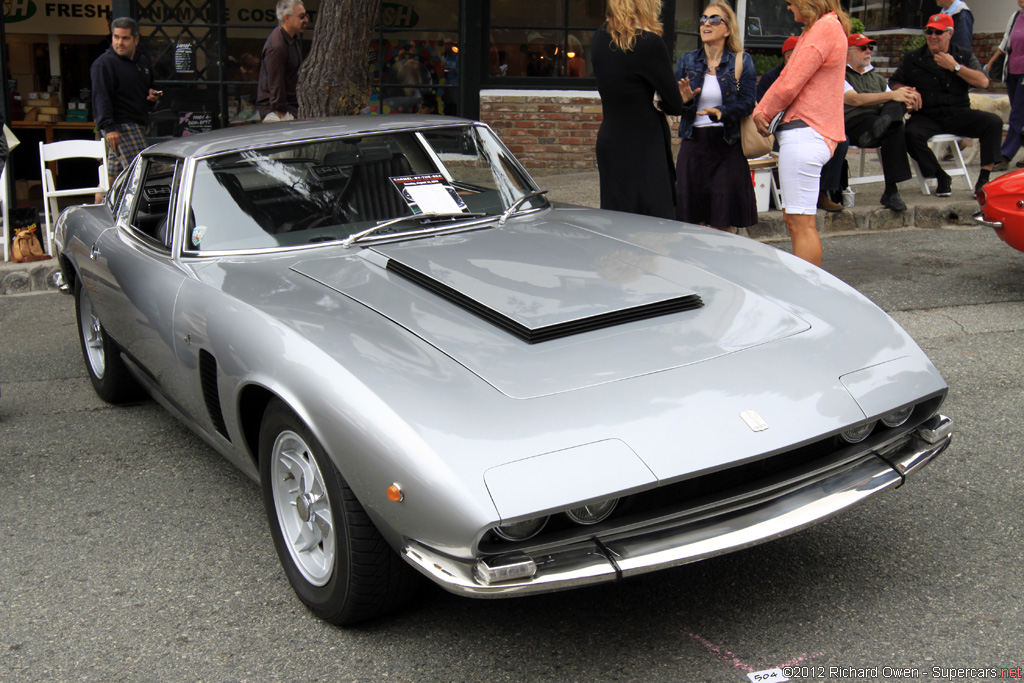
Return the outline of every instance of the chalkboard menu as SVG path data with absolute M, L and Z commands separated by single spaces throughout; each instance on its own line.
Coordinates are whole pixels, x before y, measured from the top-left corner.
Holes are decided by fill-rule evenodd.
M 191 42 L 179 43 L 175 45 L 174 61 L 176 73 L 183 74 L 195 73 L 196 69 L 196 63 L 195 44 Z

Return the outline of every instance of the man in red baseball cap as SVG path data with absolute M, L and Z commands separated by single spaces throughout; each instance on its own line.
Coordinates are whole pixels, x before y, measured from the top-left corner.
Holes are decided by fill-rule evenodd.
M 979 139 L 981 170 L 975 188 L 975 195 L 988 180 L 994 164 L 1000 160 L 1000 146 L 1002 134 L 1002 121 L 997 115 L 971 109 L 968 92 L 971 87 L 986 88 L 989 81 L 973 52 L 952 44 L 953 18 L 941 13 L 930 16 L 925 28 L 926 46 L 905 53 L 899 67 L 889 80 L 890 87 L 894 90 L 910 86 L 921 96 L 921 108 L 913 112 L 905 127 L 908 153 L 919 165 L 924 178 L 936 178 L 936 195 L 949 196 L 952 191 L 951 179 L 943 170 L 927 142 L 930 137 L 944 133 Z
M 890 89 L 885 78 L 876 71 L 871 63 L 871 57 L 876 41 L 861 33 L 849 35 L 844 103 L 845 128 L 848 139 L 865 153 L 867 148 L 879 148 L 885 184 L 880 203 L 893 211 L 905 211 L 907 207 L 898 192 L 897 184 L 912 177 L 907 152 L 904 130 L 905 112 L 916 110 L 920 104 L 920 97 L 912 87 L 905 87 L 894 91 Z
M 758 81 L 756 93 L 756 100 L 760 100 L 767 91 L 770 86 L 777 80 L 796 46 L 800 36 L 789 36 L 784 42 L 781 49 L 781 53 L 783 58 L 783 62 L 772 69 L 762 74 Z

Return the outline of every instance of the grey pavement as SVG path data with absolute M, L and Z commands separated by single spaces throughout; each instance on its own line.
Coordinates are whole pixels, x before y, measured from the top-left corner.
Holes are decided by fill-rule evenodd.
M 878 202 L 883 190 L 882 182 L 864 184 L 856 186 L 855 206 L 838 213 L 819 211 L 817 217 L 819 233 L 824 237 L 915 227 L 929 229 L 952 225 L 971 225 L 971 215 L 979 209 L 973 195 L 959 177 L 954 177 L 952 196 L 944 198 L 922 194 L 915 179 L 900 184 L 900 194 L 909 208 L 904 212 L 896 212 L 883 208 Z M 598 171 L 548 175 L 533 174 L 537 184 L 543 189 L 549 190 L 548 198 L 560 206 L 600 207 Z M 17 294 L 55 289 L 53 277 L 57 270 L 56 262 L 52 260 L 26 264 L 0 263 L 0 294 Z M 772 209 L 759 214 L 758 225 L 741 230 L 740 234 L 766 242 L 789 242 L 781 210 Z M 871 153 L 865 164 L 865 175 L 881 175 L 881 169 L 876 156 Z M 972 187 L 978 176 L 979 166 L 976 158 L 967 164 Z M 851 150 L 849 157 L 851 169 L 858 167 L 857 150 Z

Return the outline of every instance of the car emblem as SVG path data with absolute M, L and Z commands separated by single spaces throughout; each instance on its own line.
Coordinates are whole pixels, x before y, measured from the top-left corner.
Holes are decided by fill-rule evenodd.
M 758 432 L 768 430 L 769 426 L 761 416 L 754 410 L 745 410 L 739 414 L 741 418 L 754 432 Z

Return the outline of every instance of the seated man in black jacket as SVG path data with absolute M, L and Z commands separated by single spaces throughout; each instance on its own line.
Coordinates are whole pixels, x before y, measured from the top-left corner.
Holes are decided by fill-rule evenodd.
M 867 148 L 879 148 L 885 184 L 880 203 L 887 208 L 897 211 L 905 211 L 907 207 L 898 192 L 897 183 L 911 178 L 912 174 L 908 160 L 904 128 L 905 113 L 919 109 L 921 98 L 912 87 L 890 90 L 884 77 L 876 71 L 871 63 L 872 52 L 877 42 L 861 33 L 849 35 L 844 104 L 845 127 L 848 139 L 863 150 Z
M 949 196 L 952 190 L 950 177 L 944 172 L 927 142 L 931 136 L 944 133 L 979 139 L 981 169 L 975 189 L 975 195 L 988 180 L 994 163 L 999 161 L 1003 122 L 997 115 L 971 109 L 968 92 L 970 87 L 985 88 L 989 81 L 972 52 L 950 44 L 953 33 L 953 19 L 944 13 L 930 16 L 926 28 L 926 45 L 905 54 L 899 67 L 888 82 L 894 91 L 907 86 L 913 87 L 922 97 L 921 109 L 913 113 L 906 125 L 906 138 L 909 155 L 918 163 L 925 178 L 937 178 L 936 195 Z

